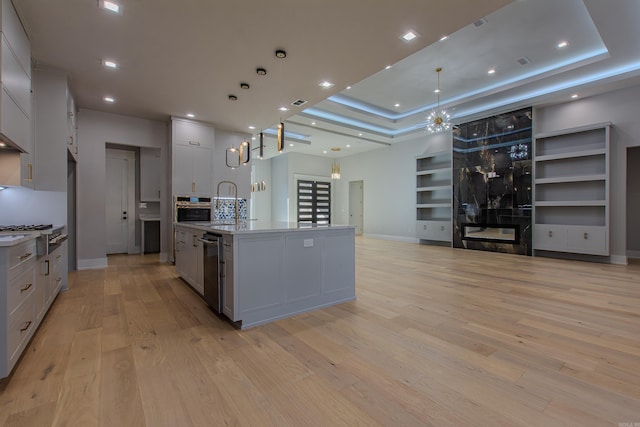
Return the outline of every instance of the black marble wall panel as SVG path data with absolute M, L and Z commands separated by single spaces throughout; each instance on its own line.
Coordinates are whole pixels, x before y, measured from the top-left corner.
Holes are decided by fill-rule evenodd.
M 527 255 L 531 255 L 532 161 L 532 109 L 528 108 L 463 124 L 453 131 L 453 243 L 454 247 Z M 516 237 L 512 242 L 497 242 L 493 239 L 474 238 L 472 241 L 463 235 L 464 226 L 475 223 L 477 230 L 486 230 L 489 237 L 492 232 L 512 227 L 517 230 Z

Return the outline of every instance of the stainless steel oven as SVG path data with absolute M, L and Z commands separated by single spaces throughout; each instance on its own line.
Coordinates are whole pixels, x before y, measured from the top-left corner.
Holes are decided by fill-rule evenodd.
M 212 217 L 212 210 L 213 206 L 211 197 L 176 196 L 174 203 L 174 222 L 210 222 Z

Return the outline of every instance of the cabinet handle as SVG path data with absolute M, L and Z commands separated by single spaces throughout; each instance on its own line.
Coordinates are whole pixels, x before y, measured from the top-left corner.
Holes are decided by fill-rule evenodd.
M 192 193 L 193 191 L 195 194 L 196 189 L 195 191 L 196 186 L 195 182 L 192 182 Z
M 27 321 L 24 327 L 20 328 L 20 330 L 18 331 L 22 332 L 26 331 L 31 326 L 32 322 L 33 321 Z
M 197 237 L 196 235 L 192 235 L 192 245 L 193 247 L 197 247 Z
M 441 231 L 444 231 L 446 229 L 444 228 L 446 227 L 442 226 L 440 227 Z
M 423 230 L 427 230 L 427 225 L 425 225 L 427 224 L 423 225 Z
M 56 258 L 56 260 L 59 260 L 60 259 L 62 255 L 57 255 Z
M 33 254 L 31 253 L 27 253 L 25 254 L 24 254 L 20 256 L 19 257 L 20 260 L 23 260 L 30 257 Z
M 49 276 L 50 274 L 50 260 L 45 260 L 47 270 L 46 268 L 46 271 L 45 276 Z
M 22 293 L 26 291 L 32 287 L 32 283 L 27 284 L 25 287 L 24 287 L 20 289 L 20 293 Z
M 27 181 L 32 181 L 33 179 L 33 167 L 32 163 L 30 163 L 28 164 L 29 172 L 28 176 Z
M 548 237 L 552 237 L 553 236 L 553 232 L 552 231 L 548 231 Z
M 221 266 L 222 266 L 220 275 L 222 280 L 224 280 L 226 277 L 226 261 L 224 260 L 221 261 Z
M 56 280 L 57 283 L 59 283 L 63 280 L 62 277 L 58 277 Z
M 201 142 L 195 141 L 189 141 L 189 143 L 188 141 L 189 145 L 198 146 L 202 145 L 199 143 Z
M 589 233 L 585 232 L 583 237 L 584 237 L 585 240 L 589 239 L 588 238 L 588 234 Z

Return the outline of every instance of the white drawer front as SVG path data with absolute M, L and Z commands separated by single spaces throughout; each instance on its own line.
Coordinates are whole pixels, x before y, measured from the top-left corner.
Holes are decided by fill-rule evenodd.
M 436 221 L 424 220 L 416 222 L 416 233 L 418 238 L 428 240 L 451 242 L 452 237 L 451 236 L 451 222 L 447 221 Z
M 9 268 L 13 269 L 19 265 L 27 262 L 32 259 L 36 256 L 36 246 L 35 239 L 33 239 L 15 246 L 11 247 L 8 252 L 9 252 Z
M 572 227 L 568 229 L 568 251 L 573 252 L 598 255 L 609 255 L 607 240 L 607 233 L 605 227 Z
M 29 298 L 19 309 L 9 316 L 9 328 L 7 332 L 8 336 L 7 349 L 7 354 L 9 362 L 9 371 L 10 371 L 36 327 L 36 319 L 33 298 Z
M 35 271 L 32 267 L 25 270 L 22 274 L 10 280 L 7 289 L 7 313 L 13 313 L 19 305 L 33 293 L 36 287 L 35 278 Z

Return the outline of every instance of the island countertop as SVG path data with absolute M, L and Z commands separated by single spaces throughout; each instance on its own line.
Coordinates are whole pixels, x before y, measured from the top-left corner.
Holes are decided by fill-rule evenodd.
M 305 224 L 301 224 L 293 222 L 258 221 L 251 220 L 247 221 L 242 221 L 237 224 L 233 224 L 210 222 L 176 222 L 175 225 L 193 228 L 201 231 L 232 235 L 254 233 L 309 231 L 320 230 L 328 230 L 355 229 L 355 226 L 349 225 L 341 225 L 333 224 L 329 225 Z

